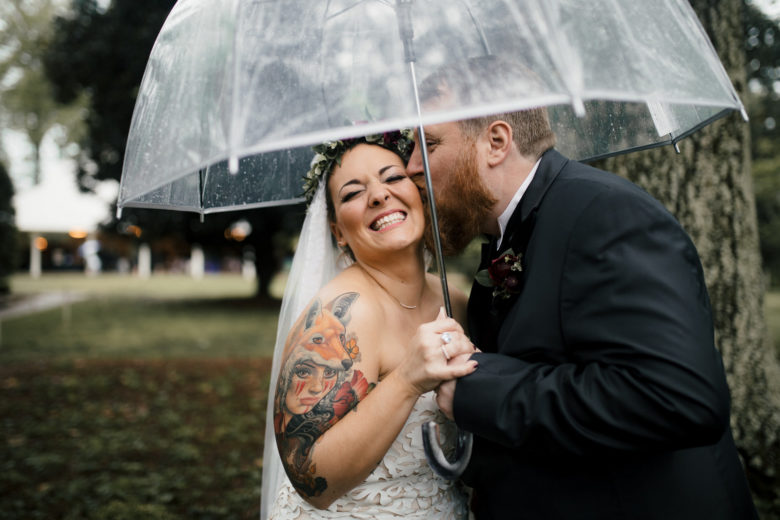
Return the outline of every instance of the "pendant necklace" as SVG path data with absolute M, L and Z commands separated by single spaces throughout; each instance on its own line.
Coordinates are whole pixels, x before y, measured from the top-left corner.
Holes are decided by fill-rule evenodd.
M 366 269 L 361 266 L 361 269 L 378 285 L 390 296 L 399 304 L 402 308 L 411 310 L 417 308 L 417 305 L 408 305 L 403 303 L 396 297 L 382 284 L 370 273 Z

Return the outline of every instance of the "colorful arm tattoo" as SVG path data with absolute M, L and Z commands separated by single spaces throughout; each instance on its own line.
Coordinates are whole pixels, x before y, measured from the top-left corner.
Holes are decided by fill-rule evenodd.
M 286 343 L 274 401 L 274 424 L 277 443 L 286 472 L 295 488 L 304 496 L 311 497 L 319 496 L 327 487 L 326 479 L 317 475 L 312 459 L 313 445 L 321 435 L 357 405 L 376 384 L 367 381 L 361 371 L 354 369 L 354 363 L 360 360 L 357 338 L 352 334 L 347 335 L 346 326 L 350 319 L 350 308 L 359 295 L 353 291 L 339 296 L 324 307 L 317 298 L 291 330 Z

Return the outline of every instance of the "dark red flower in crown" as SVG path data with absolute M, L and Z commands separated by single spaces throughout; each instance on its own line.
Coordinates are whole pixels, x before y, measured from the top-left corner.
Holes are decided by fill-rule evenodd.
M 493 298 L 498 297 L 504 299 L 510 298 L 514 294 L 518 294 L 520 290 L 521 274 L 523 269 L 521 264 L 522 254 L 515 254 L 511 248 L 493 260 L 489 268 L 477 272 L 475 279 L 479 284 L 488 287 L 493 287 Z

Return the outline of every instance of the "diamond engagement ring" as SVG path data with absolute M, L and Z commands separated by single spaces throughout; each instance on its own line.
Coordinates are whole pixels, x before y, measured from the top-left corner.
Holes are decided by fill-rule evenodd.
M 442 343 L 441 348 L 442 353 L 448 362 L 451 358 L 448 351 L 447 352 L 446 345 L 452 341 L 452 337 L 449 332 L 445 332 L 441 334 Z

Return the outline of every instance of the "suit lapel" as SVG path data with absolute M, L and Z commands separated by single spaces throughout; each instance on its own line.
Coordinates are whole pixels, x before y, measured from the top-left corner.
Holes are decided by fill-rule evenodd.
M 475 281 L 472 284 L 470 295 L 467 308 L 467 316 L 468 330 L 472 341 L 478 345 L 486 345 L 491 341 L 486 335 L 490 335 L 491 321 L 485 311 L 491 306 L 492 296 L 492 288 L 481 285 Z M 495 253 L 495 249 L 496 241 L 495 237 L 490 237 L 490 240 L 482 244 L 481 257 L 478 271 L 488 268 Z

